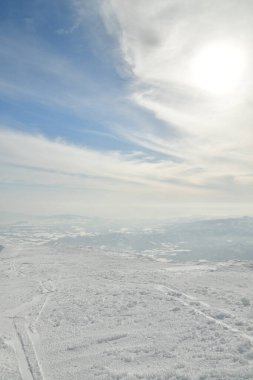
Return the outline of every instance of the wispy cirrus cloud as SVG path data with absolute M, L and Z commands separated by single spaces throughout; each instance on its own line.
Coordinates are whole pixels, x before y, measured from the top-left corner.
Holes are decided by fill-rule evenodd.
M 117 151 L 101 151 L 68 143 L 60 139 L 51 140 L 41 135 L 34 135 L 1 128 L 0 132 L 1 164 L 6 167 L 12 167 L 14 171 L 28 171 L 37 172 L 36 176 L 37 180 L 43 173 L 55 178 L 55 184 L 64 184 L 63 177 L 66 181 L 64 185 L 69 186 L 77 182 L 81 186 L 84 180 L 91 178 L 101 182 L 112 181 L 116 190 L 118 182 L 127 184 L 130 190 L 132 184 L 142 187 L 148 186 L 152 190 L 159 192 L 167 191 L 171 192 L 176 191 L 175 188 L 182 188 L 182 194 L 188 191 L 194 199 L 194 191 L 206 189 L 207 193 L 209 193 L 208 189 L 213 181 L 215 190 L 223 190 L 223 185 L 219 189 L 218 182 L 224 178 L 226 182 L 230 179 L 236 181 L 236 175 L 232 175 L 228 176 L 220 164 L 217 160 L 217 168 L 221 167 L 211 175 L 201 168 L 194 168 L 188 163 L 184 161 L 180 162 L 165 159 L 158 161 L 154 161 L 152 157 L 146 155 L 140 151 L 133 152 L 128 154 Z M 28 181 L 33 183 L 33 178 L 28 177 Z M 8 179 L 8 169 L 4 178 Z M 43 185 L 47 185 L 46 181 Z
M 2 153 L 0 163 L 2 176 L 1 180 L 2 208 L 6 211 L 13 208 L 23 212 L 59 212 L 63 210 L 70 212 L 85 212 L 92 209 L 101 214 L 101 210 L 107 208 L 107 214 L 117 214 L 117 210 L 124 208 L 124 213 L 128 212 L 129 206 L 135 204 L 142 206 L 149 204 L 158 203 L 172 197 L 174 192 L 191 194 L 195 192 L 195 184 L 188 183 L 177 178 L 177 167 L 169 166 L 167 162 L 153 162 L 141 152 L 134 152 L 130 154 L 125 154 L 115 151 L 102 152 L 93 150 L 83 146 L 78 146 L 59 140 L 50 140 L 41 135 L 33 135 L 10 130 L 0 129 L 0 148 Z
M 178 166 L 166 161 L 152 162 L 152 157 L 149 157 L 139 151 L 124 154 L 118 151 L 104 151 L 94 150 L 84 146 L 79 146 L 68 143 L 60 139 L 50 140 L 41 135 L 34 135 L 18 132 L 12 130 L 2 129 L 0 132 L 1 140 L 0 145 L 2 154 L 0 162 L 4 165 L 10 165 L 16 167 L 47 172 L 62 175 L 79 177 L 80 179 L 88 177 L 102 179 L 108 179 L 138 184 L 153 186 L 158 188 L 163 186 L 164 181 L 176 183 L 175 177 L 178 172 Z
M 173 126 L 179 132 L 176 140 L 172 135 L 162 136 L 159 129 L 150 132 L 141 128 L 137 130 L 129 128 L 121 131 L 124 136 L 140 146 L 171 156 L 177 157 L 194 171 L 200 169 L 204 174 L 206 186 L 213 184 L 215 177 L 224 179 L 233 178 L 235 183 L 244 182 L 247 176 L 250 185 L 248 174 L 252 169 L 252 130 L 251 126 L 253 118 L 251 103 L 252 83 L 252 74 L 249 68 L 252 57 L 251 43 L 252 27 L 252 3 L 248 1 L 238 4 L 227 1 L 221 3 L 217 1 L 212 2 L 186 1 L 137 1 L 134 7 L 127 1 L 108 0 L 104 2 L 102 13 L 109 32 L 117 38 L 122 56 L 133 74 L 133 81 L 131 98 L 134 103 L 152 112 L 169 127 Z M 211 41 L 220 39 L 232 41 L 239 44 L 245 50 L 248 62 L 243 81 L 233 94 L 214 94 L 197 87 L 191 75 L 191 66 L 193 58 L 201 48 Z
M 252 5 L 250 1 L 239 3 L 228 1 L 201 2 L 197 1 L 138 0 L 134 3 L 124 0 L 87 1 L 83 0 L 67 0 L 63 7 L 52 11 L 58 21 L 50 24 L 50 33 L 45 27 L 50 21 L 31 14 L 30 21 L 11 20 L 20 26 L 11 30 L 3 27 L 0 42 L 0 96 L 3 101 L 0 132 L 1 166 L 2 177 L 1 186 L 5 207 L 27 208 L 29 197 L 34 200 L 32 209 L 78 210 L 78 204 L 85 208 L 94 206 L 113 208 L 116 214 L 119 206 L 124 204 L 126 209 L 132 204 L 148 205 L 153 204 L 165 205 L 172 202 L 238 202 L 242 199 L 252 201 L 253 172 L 252 121 L 252 74 L 250 68 L 253 55 L 251 50 L 252 20 Z M 191 70 L 193 59 L 200 49 L 212 40 L 232 40 L 246 52 L 247 63 L 243 78 L 235 93 L 213 93 L 196 85 Z M 46 15 L 51 12 L 51 3 L 45 1 Z M 25 30 L 19 31 L 21 23 L 27 26 Z

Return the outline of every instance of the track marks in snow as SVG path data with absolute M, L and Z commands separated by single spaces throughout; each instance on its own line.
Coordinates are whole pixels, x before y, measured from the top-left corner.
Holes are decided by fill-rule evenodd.
M 31 325 L 31 328 L 35 333 L 36 329 L 36 325 L 40 318 L 47 304 L 49 299 L 49 295 L 46 295 L 45 299 L 39 312 L 35 320 Z
M 38 313 L 36 318 L 32 324 L 28 327 L 25 322 L 23 318 L 13 317 L 14 335 L 14 340 L 15 350 L 20 371 L 21 375 L 24 380 L 45 380 L 43 374 L 42 369 L 37 352 L 35 346 L 36 341 L 38 340 L 39 336 L 36 330 L 36 325 L 40 318 L 49 300 L 50 294 L 55 290 L 50 290 L 45 287 L 40 281 L 42 290 L 43 290 L 42 295 L 37 296 L 38 300 L 45 296 L 45 299 Z
M 208 320 L 213 322 L 217 324 L 247 340 L 253 343 L 253 336 L 247 334 L 225 322 L 218 317 L 216 318 L 211 315 L 211 309 L 210 305 L 204 302 L 197 300 L 196 297 L 191 296 L 184 293 L 163 285 L 159 284 L 155 285 L 155 289 L 169 296 L 174 300 L 180 303 L 184 306 L 192 310 L 196 313 L 204 317 Z M 221 315 L 226 314 L 221 311 Z
M 97 342 L 98 344 L 111 342 L 114 341 L 127 337 L 127 334 L 114 334 L 106 337 L 104 337 L 97 339 Z
M 23 380 L 45 380 L 42 373 L 38 358 L 37 353 L 34 346 L 34 342 L 32 340 L 32 333 L 29 332 L 27 327 L 25 324 L 25 320 L 20 318 L 13 318 L 14 336 L 14 342 L 16 355 L 20 371 L 21 377 L 22 375 Z

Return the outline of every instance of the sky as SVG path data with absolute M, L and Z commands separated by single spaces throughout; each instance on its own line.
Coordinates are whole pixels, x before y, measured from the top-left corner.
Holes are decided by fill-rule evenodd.
M 5 213 L 53 214 L 66 213 L 94 216 L 117 216 L 150 217 L 191 214 L 253 213 L 253 119 L 252 100 L 253 74 L 252 70 L 253 4 L 251 0 L 134 0 L 2 0 L 0 7 L 0 212 Z

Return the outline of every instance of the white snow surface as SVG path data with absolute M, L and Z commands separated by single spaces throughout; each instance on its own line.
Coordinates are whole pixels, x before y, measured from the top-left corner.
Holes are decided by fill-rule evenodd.
M 60 248 L 34 245 L 16 248 L 12 246 L 1 251 L 0 282 L 0 380 L 77 380 L 102 379 L 106 380 L 165 379 L 197 380 L 212 379 L 253 379 L 253 262 L 243 262 L 229 261 L 225 263 L 193 262 L 186 263 L 156 262 L 142 256 L 112 254 L 88 248 Z

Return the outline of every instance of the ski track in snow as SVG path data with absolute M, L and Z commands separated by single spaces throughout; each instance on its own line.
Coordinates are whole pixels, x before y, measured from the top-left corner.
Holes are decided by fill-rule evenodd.
M 43 293 L 35 297 L 36 299 L 40 299 L 45 295 L 45 299 L 39 311 L 35 320 L 28 327 L 23 318 L 20 318 L 16 316 L 12 317 L 14 330 L 14 345 L 21 376 L 22 376 L 23 380 L 45 380 L 39 358 L 36 349 L 35 344 L 39 337 L 36 329 L 36 325 L 40 318 L 48 302 L 50 297 L 50 293 L 54 293 L 54 290 L 50 290 L 45 287 L 42 281 L 39 281 Z M 17 310 L 21 308 L 25 305 L 30 305 L 33 301 L 22 304 L 17 308 Z
M 211 309 L 210 305 L 204 302 L 197 300 L 197 298 L 193 296 L 188 295 L 175 289 L 165 286 L 161 284 L 158 284 L 154 286 L 155 289 L 167 295 L 168 295 L 174 300 L 192 310 L 196 313 L 217 324 L 222 326 L 228 330 L 253 343 L 253 337 L 249 335 L 244 333 L 238 329 L 235 328 L 229 324 L 211 316 L 206 310 L 204 311 L 190 304 L 181 298 L 182 297 L 189 300 L 193 301 L 193 300 L 204 307 L 209 308 Z
M 44 285 L 40 281 L 43 293 L 35 297 L 30 301 L 22 304 L 17 308 L 15 309 L 16 313 L 24 307 L 31 305 L 35 299 L 39 300 L 45 295 L 45 299 L 39 311 L 35 320 L 28 326 L 24 318 L 16 316 L 8 317 L 12 319 L 14 332 L 14 343 L 15 351 L 21 375 L 24 380 L 45 380 L 40 362 L 35 345 L 37 340 L 39 339 L 39 335 L 36 329 L 36 325 L 40 318 L 49 300 L 50 293 L 54 293 L 43 286 Z
M 21 377 L 22 375 L 23 380 L 45 380 L 42 374 L 38 358 L 37 353 L 32 340 L 31 339 L 31 334 L 29 332 L 24 320 L 21 318 L 13 318 L 14 334 L 14 342 L 16 355 L 20 371 Z

